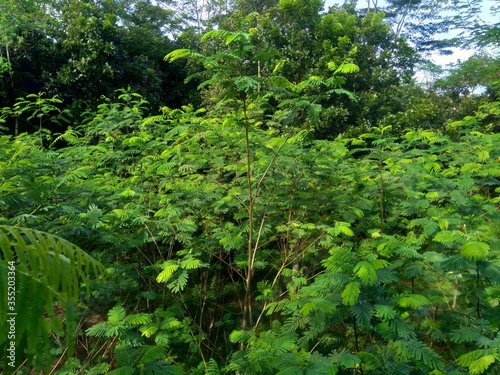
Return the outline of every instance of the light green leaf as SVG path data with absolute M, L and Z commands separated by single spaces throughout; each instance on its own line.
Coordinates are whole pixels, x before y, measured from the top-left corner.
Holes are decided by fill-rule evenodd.
M 488 160 L 490 157 L 490 155 L 488 151 L 487 150 L 483 150 L 478 153 L 478 158 L 480 162 L 484 162 Z
M 335 71 L 335 73 L 341 73 L 346 74 L 359 72 L 359 68 L 356 64 L 352 63 L 343 63 L 345 64 L 341 64 Z M 329 64 L 329 68 L 333 68 L 335 66 Z
M 464 244 L 461 250 L 461 255 L 468 260 L 477 262 L 486 259 L 488 255 L 489 251 L 489 246 L 487 243 L 475 241 L 476 242 L 469 242 Z
M 346 225 L 339 225 L 338 230 L 339 228 L 340 232 L 348 236 L 354 236 L 354 232 Z
M 181 271 L 177 278 L 167 285 L 174 293 L 177 293 L 183 290 L 187 284 L 188 280 L 188 275 L 187 271 L 183 270 L 184 271 Z
M 135 195 L 137 193 L 134 190 L 128 189 L 120 193 L 120 196 L 125 197 L 131 197 Z
M 181 262 L 180 266 L 184 269 L 195 269 L 199 268 L 202 263 L 201 260 L 194 258 L 191 256 L 186 256 Z
M 375 267 L 370 263 L 366 261 L 361 261 L 356 264 L 353 270 L 356 275 L 360 278 L 363 283 L 369 285 L 373 285 L 376 283 L 377 279 L 377 273 Z
M 413 294 L 409 295 L 405 295 L 399 298 L 398 303 L 399 306 L 404 307 L 408 307 L 414 309 L 420 308 L 422 307 L 430 304 L 430 302 L 425 296 L 417 294 Z
M 348 284 L 344 290 L 341 295 L 342 299 L 342 301 L 345 305 L 352 306 L 356 303 L 359 297 L 360 291 L 360 286 L 359 282 L 352 282 Z
M 469 366 L 469 371 L 471 375 L 475 375 L 484 373 L 489 367 L 492 364 L 498 359 L 498 355 L 490 354 L 485 356 L 484 356 L 472 362 Z
M 316 305 L 313 303 L 307 302 L 309 303 L 305 303 L 304 306 L 300 309 L 300 313 L 305 316 L 309 315 L 311 311 L 315 310 L 316 309 Z
M 163 270 L 156 278 L 157 282 L 166 282 L 175 271 L 179 268 L 179 264 L 171 260 L 169 260 L 163 264 Z
M 154 325 L 152 326 L 146 327 L 143 329 L 142 327 L 140 331 L 141 331 L 142 335 L 148 338 L 152 337 L 158 330 L 158 326 Z
M 123 307 L 119 306 L 114 306 L 108 313 L 108 322 L 114 325 L 121 323 L 125 318 L 125 310 Z
M 229 340 L 233 343 L 237 343 L 244 342 L 251 336 L 251 332 L 243 330 L 235 330 L 237 331 L 233 331 L 229 336 Z

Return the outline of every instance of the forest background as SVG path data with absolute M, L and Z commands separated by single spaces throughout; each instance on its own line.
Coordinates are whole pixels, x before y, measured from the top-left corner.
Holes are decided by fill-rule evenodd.
M 387 374 L 498 374 L 500 370 L 500 100 L 500 73 L 498 6 L 492 5 L 490 19 L 482 18 L 482 1 L 442 0 L 348 2 L 325 9 L 322 0 L 155 1 L 135 0 L 1 0 L 0 19 L 0 372 L 22 374 Z M 470 58 L 446 69 L 430 62 L 429 56 L 467 47 L 478 51 Z M 416 82 L 415 71 L 425 72 L 429 80 Z

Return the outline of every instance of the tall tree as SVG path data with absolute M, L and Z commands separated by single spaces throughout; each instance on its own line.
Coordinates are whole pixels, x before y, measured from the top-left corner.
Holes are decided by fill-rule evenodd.
M 495 99 L 495 93 L 497 96 L 500 89 L 500 58 L 485 54 L 476 54 L 465 61 L 460 62 L 448 70 L 446 76 L 436 82 L 436 88 L 444 90 L 453 94 L 467 96 L 475 92 L 481 91 Z
M 51 39 L 57 29 L 57 20 L 49 16 L 57 11 L 59 5 L 49 0 L 35 0 L 21 1 L 6 0 L 1 2 L 0 7 L 0 73 L 1 77 L 0 88 L 0 106 L 12 106 L 16 98 L 40 90 L 43 86 L 40 68 L 45 63 L 49 66 L 54 60 L 53 42 Z

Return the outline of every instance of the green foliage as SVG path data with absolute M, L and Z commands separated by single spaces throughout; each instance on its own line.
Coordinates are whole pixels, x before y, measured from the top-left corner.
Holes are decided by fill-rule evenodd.
M 127 315 L 124 308 L 116 306 L 108 312 L 108 320 L 97 324 L 87 329 L 86 334 L 91 337 L 112 338 L 117 342 L 114 348 L 115 368 L 107 373 L 114 374 L 154 374 L 159 372 L 167 374 L 183 374 L 182 370 L 168 354 L 168 350 L 177 336 L 186 337 L 181 332 L 187 329 L 186 324 L 175 319 L 175 312 L 159 309 L 153 314 L 137 314 Z
M 488 255 L 489 250 L 489 246 L 487 243 L 479 242 L 469 242 L 464 244 L 461 250 L 461 255 L 468 260 L 478 262 L 486 259 Z
M 50 301 L 29 310 L 38 326 L 25 319 L 20 349 L 36 364 L 48 367 L 54 354 L 63 363 L 61 338 L 64 326 L 54 306 L 63 306 L 67 317 L 78 315 L 67 302 L 76 302 L 79 276 L 92 294 L 81 299 L 90 311 L 81 315 L 77 360 L 70 360 L 56 372 L 65 373 L 154 374 L 162 373 L 317 374 L 494 374 L 499 372 L 498 340 L 500 288 L 499 169 L 498 102 L 485 102 L 477 113 L 440 130 L 450 117 L 453 100 L 407 85 L 414 55 L 405 42 L 393 38 L 381 12 L 360 17 L 348 6 L 321 16 L 319 1 L 283 1 L 259 5 L 266 13 L 219 18 L 220 25 L 166 55 L 167 62 L 178 64 L 188 58 L 189 79 L 200 88 L 207 108 L 185 105 L 156 114 L 144 96 L 127 89 L 116 91 L 116 100 L 103 97 L 95 111 L 88 110 L 61 134 L 52 134 L 43 121 L 57 122 L 60 100 L 32 94 L 1 113 L 32 121 L 39 118 L 39 134 L 0 137 L 0 207 L 5 261 L 19 260 L 23 293 Z M 148 37 L 162 39 L 161 23 L 170 15 L 146 2 L 132 2 L 119 14 L 113 2 L 87 3 L 70 1 L 61 15 L 69 33 L 62 52 L 78 58 L 66 63 L 55 79 L 75 92 L 88 84 L 87 98 L 95 104 L 102 89 L 132 70 L 108 59 L 135 48 L 145 57 Z M 85 276 L 95 264 L 90 254 L 105 264 L 106 278 L 92 280 Z M 331 141 L 313 137 L 324 129 L 327 139 L 346 128 L 346 122 L 360 127 Z M 77 323 L 68 317 L 66 325 L 69 339 Z M 79 252 L 67 239 L 89 252 Z M 148 65 L 133 59 L 135 68 Z
M 310 138 L 306 130 L 280 135 L 281 108 L 275 108 L 277 116 L 266 116 L 258 109 L 259 97 L 250 90 L 247 97 L 226 102 L 224 110 L 164 109 L 162 115 L 146 118 L 147 104 L 139 95 L 121 91 L 119 103 L 106 101 L 84 126 L 63 133 L 56 142 L 66 140 L 69 144 L 57 150 L 37 147 L 37 139 L 24 134 L 13 141 L 2 137 L 2 222 L 12 224 L 22 222 L 68 236 L 106 263 L 107 280 L 86 283 L 93 291 L 87 303 L 108 315 L 86 329 L 89 348 L 107 347 L 109 355 L 100 361 L 110 366 L 105 370 L 91 359 L 82 364 L 87 370 L 122 373 L 165 372 L 316 373 L 339 373 L 351 371 L 410 374 L 419 370 L 429 373 L 466 370 L 477 373 L 494 373 L 499 365 L 496 357 L 500 268 L 498 261 L 498 209 L 498 134 L 462 129 L 458 137 L 428 130 L 409 131 L 400 138 L 386 136 L 391 128 L 378 128 L 357 138 L 322 141 Z M 313 77 L 307 84 L 289 86 L 292 93 L 307 90 L 321 81 Z M 247 326 L 241 319 L 248 295 Z M 250 225 L 249 206 L 252 201 L 254 222 Z M 244 288 L 250 274 L 250 293 Z M 64 371 L 73 372 L 70 361 Z M 248 175 L 253 194 L 248 194 Z M 245 121 L 243 99 L 247 105 Z
M 28 368 L 33 365 L 35 369 L 48 368 L 50 364 L 50 335 L 64 336 L 66 334 L 67 354 L 70 359 L 73 354 L 75 334 L 73 330 L 76 317 L 73 305 L 78 302 L 80 280 L 88 286 L 90 275 L 100 276 L 103 271 L 102 266 L 82 250 L 65 240 L 41 231 L 25 228 L 1 225 L 0 230 L 0 246 L 1 290 L 0 294 L 2 307 L 0 331 L 2 335 L 0 346 L 3 352 L 7 352 L 7 348 L 14 347 L 16 352 L 10 354 L 12 358 L 5 362 L 4 371 L 11 373 L 17 366 L 24 365 Z M 63 330 L 63 317 L 65 318 L 67 330 Z M 56 313 L 58 308 L 64 313 Z
M 344 304 L 351 306 L 355 305 L 358 299 L 360 292 L 360 284 L 357 282 L 352 282 L 347 285 L 342 293 L 342 300 Z

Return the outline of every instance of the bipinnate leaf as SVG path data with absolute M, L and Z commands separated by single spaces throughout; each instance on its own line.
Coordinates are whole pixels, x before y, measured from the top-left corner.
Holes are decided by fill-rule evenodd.
M 342 301 L 345 305 L 352 306 L 356 303 L 359 297 L 360 291 L 360 286 L 359 282 L 352 282 L 348 284 L 344 290 L 341 295 L 342 299 Z
M 473 327 L 462 327 L 450 333 L 450 337 L 451 341 L 455 343 L 474 342 L 480 335 L 480 333 L 478 329 Z
M 404 307 L 408 307 L 414 309 L 420 308 L 429 304 L 431 303 L 429 301 L 425 296 L 417 294 L 412 294 L 410 295 L 404 295 L 399 298 L 398 302 L 399 306 Z
M 424 367 L 425 373 L 430 373 L 434 370 L 440 371 L 444 371 L 444 364 L 442 359 L 437 353 L 422 342 L 417 340 L 409 340 L 407 344 L 408 351 L 411 356 L 413 356 L 419 367 Z
M 108 372 L 108 375 L 133 375 L 135 372 L 136 371 L 134 367 L 130 366 L 123 366 Z
M 187 284 L 188 279 L 188 275 L 187 271 L 183 270 L 179 274 L 177 278 L 168 284 L 167 283 L 168 288 L 172 290 L 175 294 L 183 290 Z
M 168 62 L 173 62 L 179 59 L 183 58 L 198 57 L 202 57 L 202 55 L 196 53 L 188 49 L 178 49 L 171 52 L 164 57 L 164 60 Z
M 490 354 L 485 356 L 484 356 L 472 362 L 469 366 L 469 371 L 471 375 L 483 374 L 489 367 L 492 364 L 498 359 L 498 354 Z
M 377 279 L 377 273 L 375 267 L 370 263 L 366 261 L 359 261 L 355 266 L 353 270 L 355 274 L 359 277 L 364 284 L 369 285 L 373 285 L 376 283 Z
M 203 265 L 202 264 L 201 260 L 193 257 L 194 256 L 188 255 L 181 261 L 180 267 L 184 269 L 196 269 Z
M 124 308 L 120 306 L 114 306 L 108 313 L 108 320 L 110 324 L 115 325 L 116 325 L 123 321 L 125 318 L 126 313 Z
M 220 370 L 218 365 L 216 361 L 212 358 L 211 357 L 207 364 L 206 370 L 205 371 L 205 375 L 220 375 Z
M 215 30 L 211 30 L 207 32 L 203 35 L 201 40 L 204 42 L 210 39 L 224 39 L 232 35 L 234 35 L 235 34 L 231 32 L 226 30 L 221 29 L 217 29 Z
M 492 364 L 499 359 L 499 355 L 496 351 L 486 350 L 475 350 L 468 353 L 462 355 L 457 359 L 458 365 L 469 368 L 469 373 L 472 375 L 479 375 L 484 373 L 490 366 Z
M 152 322 L 152 314 L 147 314 L 140 313 L 136 314 L 128 315 L 125 319 L 126 323 L 135 326 L 147 324 Z
M 166 357 L 166 350 L 164 347 L 155 345 L 148 345 L 141 348 L 142 350 L 142 356 L 139 363 L 144 364 L 157 360 L 160 360 Z
M 242 91 L 248 93 L 254 90 L 258 87 L 258 82 L 253 78 L 249 76 L 245 76 L 241 77 L 234 78 L 234 82 L 238 91 Z
M 377 314 L 381 319 L 386 320 L 393 319 L 396 314 L 396 313 L 391 306 L 387 305 L 375 304 L 375 309 Z
M 348 352 L 344 351 L 345 352 L 340 353 L 338 357 L 339 365 L 345 368 L 356 368 L 361 362 L 360 358 L 359 357 Z
M 461 255 L 468 260 L 476 262 L 484 260 L 487 258 L 489 251 L 489 244 L 482 242 L 475 241 L 473 242 L 469 242 L 463 245 L 461 251 Z
M 229 340 L 233 343 L 238 343 L 245 342 L 251 336 L 251 332 L 243 330 L 235 330 L 237 331 L 233 331 L 229 336 Z
M 353 63 L 344 63 L 337 67 L 336 67 L 334 63 L 329 63 L 328 66 L 332 71 L 333 69 L 335 74 L 339 73 L 346 74 L 347 74 L 359 72 L 359 66 Z
M 156 278 L 157 282 L 166 282 L 171 276 L 179 267 L 179 264 L 171 260 L 164 262 L 163 266 L 163 270 Z
M 487 161 L 490 157 L 490 155 L 488 151 L 487 150 L 483 150 L 478 153 L 478 160 L 483 163 L 483 162 Z

